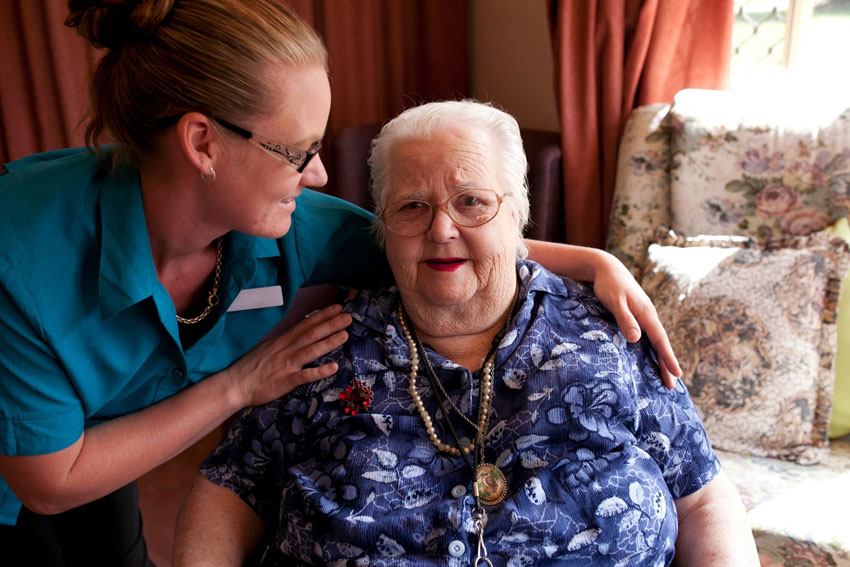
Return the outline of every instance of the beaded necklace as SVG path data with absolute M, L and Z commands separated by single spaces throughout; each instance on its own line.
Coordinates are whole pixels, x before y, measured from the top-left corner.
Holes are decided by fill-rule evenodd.
M 419 369 L 420 355 L 425 361 L 428 377 L 433 373 L 433 368 L 413 330 L 408 326 L 406 314 L 400 304 L 398 313 L 399 321 L 410 351 L 411 368 L 409 386 L 409 391 L 419 413 L 422 418 L 431 441 L 438 450 L 457 456 L 468 455 L 475 446 L 470 443 L 459 448 L 444 442 L 438 437 L 431 417 L 424 405 L 416 387 L 416 383 Z M 492 368 L 495 351 L 485 360 L 482 372 L 478 421 L 477 426 L 464 416 L 465 420 L 473 426 L 480 437 L 486 430 L 489 420 L 489 406 L 492 384 Z M 443 394 L 457 413 L 462 414 L 454 404 L 440 384 Z M 448 419 L 447 412 L 443 412 L 444 416 Z
M 455 405 L 437 377 L 424 349 L 409 321 L 403 307 L 400 303 L 397 315 L 410 352 L 411 367 L 409 390 L 431 441 L 437 449 L 455 456 L 461 456 L 472 471 L 474 479 L 473 488 L 476 499 L 476 508 L 482 510 L 479 504 L 492 505 L 500 503 L 507 495 L 507 481 L 501 470 L 494 465 L 484 462 L 484 439 L 489 427 L 493 389 L 493 371 L 496 351 L 513 317 L 518 300 L 520 286 L 518 281 L 516 294 L 504 328 L 494 337 L 490 350 L 483 363 L 480 383 L 477 425 L 468 419 Z M 417 379 L 421 358 L 425 361 L 424 367 L 426 376 L 431 386 L 454 441 L 454 446 L 444 442 L 438 436 L 432 420 L 416 388 Z M 454 411 L 476 431 L 476 439 L 474 443 L 461 444 L 440 396 L 436 390 L 446 398 Z M 466 456 L 474 451 L 474 466 L 469 463 Z
M 494 465 L 484 462 L 484 437 L 489 427 L 493 382 L 493 369 L 496 351 L 512 319 L 518 301 L 519 285 L 513 306 L 503 329 L 496 335 L 482 367 L 477 425 L 465 416 L 453 402 L 437 377 L 423 346 L 409 323 L 403 305 L 399 304 L 397 315 L 410 352 L 411 370 L 409 384 L 409 390 L 431 441 L 439 451 L 462 457 L 474 475 L 473 492 L 475 503 L 472 511 L 474 528 L 478 539 L 477 556 L 473 563 L 474 567 L 493 565 L 489 558 L 484 539 L 484 530 L 488 516 L 482 505 L 494 505 L 503 501 L 507 493 L 507 481 L 500 469 Z M 416 389 L 420 358 L 424 359 L 426 374 L 456 446 L 443 442 L 436 433 L 432 419 Z M 460 441 L 439 394 L 446 398 L 454 411 L 476 430 L 476 442 L 464 445 Z M 475 448 L 474 466 L 469 464 L 468 455 Z

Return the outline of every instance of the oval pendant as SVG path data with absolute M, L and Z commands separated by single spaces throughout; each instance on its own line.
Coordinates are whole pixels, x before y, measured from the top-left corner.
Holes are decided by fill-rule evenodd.
M 482 504 L 490 506 L 497 504 L 503 501 L 507 494 L 507 482 L 505 477 L 501 470 L 494 465 L 483 463 L 478 466 L 476 473 L 476 481 L 480 500 Z

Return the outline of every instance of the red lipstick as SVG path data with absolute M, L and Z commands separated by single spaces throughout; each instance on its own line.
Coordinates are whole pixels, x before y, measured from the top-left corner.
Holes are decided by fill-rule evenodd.
M 425 261 L 428 267 L 436 271 L 452 272 L 460 268 L 466 261 L 464 258 L 432 258 Z

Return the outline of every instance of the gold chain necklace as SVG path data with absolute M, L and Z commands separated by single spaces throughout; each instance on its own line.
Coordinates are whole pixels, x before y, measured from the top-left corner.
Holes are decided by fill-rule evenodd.
M 432 419 L 416 389 L 416 383 L 419 367 L 419 349 L 412 330 L 408 325 L 403 306 L 399 303 L 398 318 L 410 352 L 411 369 L 409 384 L 409 392 L 423 421 L 432 444 L 439 450 L 456 456 L 467 455 L 478 446 L 473 473 L 475 478 L 474 487 L 475 496 L 485 505 L 494 505 L 500 503 L 507 495 L 507 482 L 505 476 L 497 466 L 483 462 L 484 438 L 489 427 L 493 379 L 493 371 L 496 349 L 495 347 L 483 364 L 480 393 L 478 424 L 473 426 L 477 431 L 476 443 L 456 447 L 443 442 L 437 434 Z M 423 347 L 421 352 L 434 380 L 439 383 Z M 440 388 L 455 410 L 460 413 L 447 394 L 440 383 Z M 445 418 L 451 427 L 446 414 Z M 506 325 L 510 323 L 510 317 Z M 467 422 L 472 423 L 464 417 Z
M 208 293 L 207 305 L 199 315 L 191 318 L 187 318 L 181 317 L 178 313 L 176 316 L 179 323 L 186 324 L 195 324 L 205 319 L 211 311 L 219 302 L 218 291 L 223 253 L 222 237 L 217 238 L 217 253 L 213 285 L 211 289 Z

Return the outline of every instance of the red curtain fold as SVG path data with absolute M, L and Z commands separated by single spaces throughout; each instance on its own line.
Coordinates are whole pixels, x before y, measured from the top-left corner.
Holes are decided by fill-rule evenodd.
M 63 24 L 67 9 L 63 0 L 15 0 L 0 3 L 0 66 L 3 70 L 3 77 L 0 81 L 0 157 L 3 163 L 34 152 L 82 144 L 84 133 L 81 123 L 87 104 L 85 85 L 87 75 L 100 55 Z
M 467 96 L 467 3 L 454 0 L 357 0 L 284 0 L 287 4 L 313 26 L 325 40 L 329 52 L 332 95 L 332 106 L 325 147 L 329 149 L 333 134 L 345 127 L 385 121 L 417 102 Z M 0 164 L 36 152 L 84 144 L 84 129 L 80 126 L 88 105 L 85 83 L 100 54 L 63 24 L 67 11 L 66 0 L 7 0 L 0 3 L 0 65 L 4 71 L 0 84 Z M 322 151 L 326 164 L 330 162 L 326 149 Z
M 731 35 L 734 19 L 733 0 L 549 0 L 556 73 L 556 91 L 559 108 L 564 158 L 566 242 L 602 248 L 604 244 L 614 187 L 618 145 L 623 126 L 632 109 L 645 104 L 671 101 L 675 93 L 684 88 L 727 89 L 731 51 Z
M 329 52 L 332 106 L 328 129 L 328 141 L 337 132 L 347 127 L 385 122 L 407 108 L 423 102 L 468 96 L 467 61 L 467 3 L 454 0 L 360 0 L 353 2 L 346 0 L 301 0 L 313 5 L 313 24 L 326 43 Z M 328 193 L 337 194 L 335 171 L 329 170 Z M 332 164 L 330 143 L 326 143 L 322 154 L 326 165 Z M 296 2 L 290 2 L 297 9 Z

